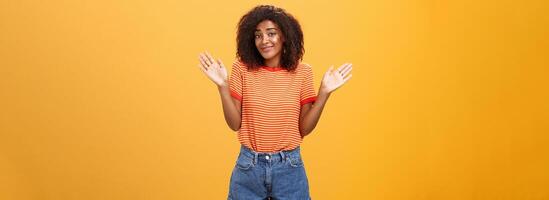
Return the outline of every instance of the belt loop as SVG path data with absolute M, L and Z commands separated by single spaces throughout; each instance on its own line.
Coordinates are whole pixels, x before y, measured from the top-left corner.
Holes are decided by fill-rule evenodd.
M 254 165 L 257 164 L 258 157 L 258 153 L 254 151 L 253 150 L 254 156 Z
M 280 151 L 280 155 L 283 162 L 285 158 L 285 154 L 282 152 L 284 151 Z

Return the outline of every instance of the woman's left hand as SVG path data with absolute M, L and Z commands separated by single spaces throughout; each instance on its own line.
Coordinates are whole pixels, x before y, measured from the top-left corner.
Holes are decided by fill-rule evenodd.
M 337 89 L 347 82 L 352 76 L 351 72 L 352 68 L 352 64 L 350 63 L 346 63 L 342 65 L 338 68 L 338 69 L 334 71 L 332 66 L 330 67 L 323 77 L 319 93 L 329 94 Z

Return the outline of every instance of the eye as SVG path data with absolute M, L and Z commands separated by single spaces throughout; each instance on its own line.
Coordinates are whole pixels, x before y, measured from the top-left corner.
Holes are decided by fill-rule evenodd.
M 261 35 L 257 34 L 254 36 L 256 39 L 261 38 Z
M 274 32 L 272 32 L 267 34 L 269 35 L 267 36 L 271 37 L 277 34 Z

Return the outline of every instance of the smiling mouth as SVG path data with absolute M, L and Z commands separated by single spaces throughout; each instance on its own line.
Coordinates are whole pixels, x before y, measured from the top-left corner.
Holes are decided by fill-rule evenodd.
M 270 46 L 272 47 L 264 47 L 260 49 L 263 51 L 268 51 L 272 49 L 274 47 Z

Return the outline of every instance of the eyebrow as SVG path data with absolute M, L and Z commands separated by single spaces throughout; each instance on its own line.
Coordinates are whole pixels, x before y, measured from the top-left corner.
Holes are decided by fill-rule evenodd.
M 277 30 L 277 28 L 268 28 L 265 30 Z M 257 32 L 262 30 L 256 29 L 255 31 Z

